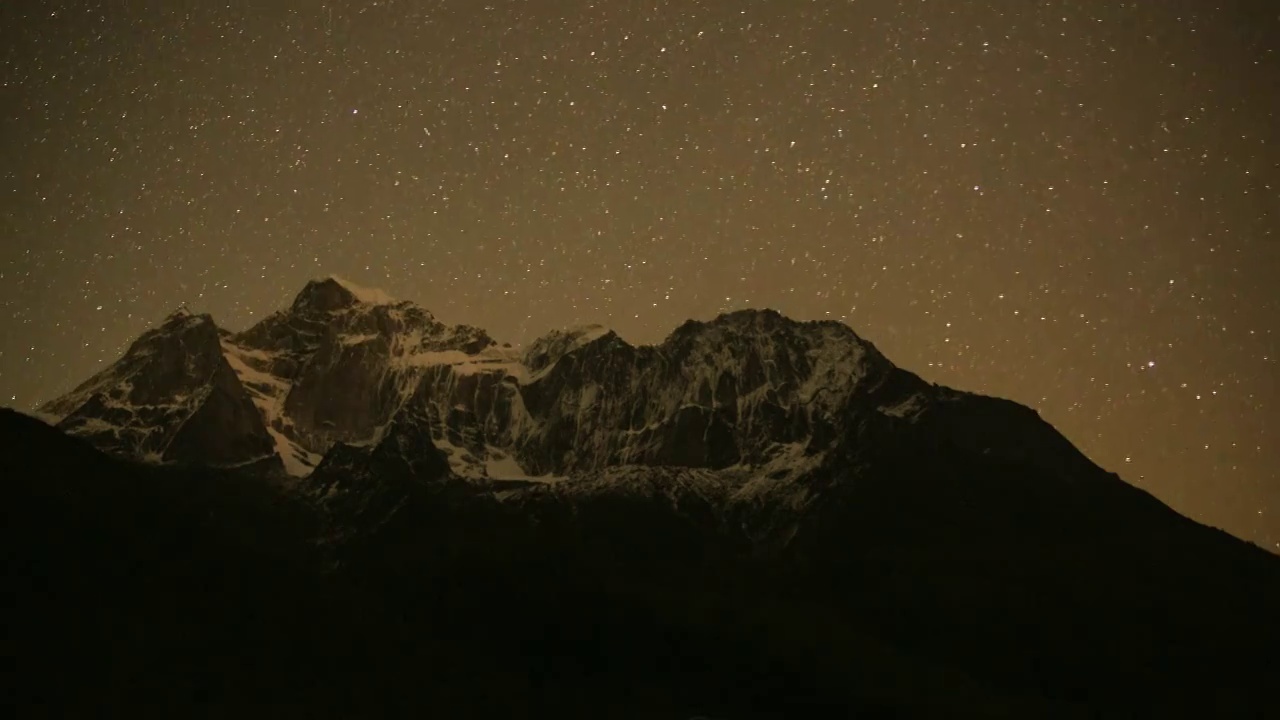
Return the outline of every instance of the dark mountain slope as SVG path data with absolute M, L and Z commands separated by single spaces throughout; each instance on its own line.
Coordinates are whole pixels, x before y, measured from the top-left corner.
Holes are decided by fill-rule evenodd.
M 1143 493 L 1113 481 L 1048 492 L 1017 465 L 1000 468 L 964 449 L 879 444 L 828 479 L 820 508 L 788 547 L 762 554 L 737 519 L 693 491 L 701 485 L 679 468 L 610 478 L 595 492 L 535 493 L 514 504 L 468 484 L 354 449 L 341 475 L 357 484 L 344 502 L 371 491 L 381 499 L 363 514 L 337 516 L 331 506 L 313 507 L 251 476 L 181 467 L 155 468 L 112 459 L 29 418 L 5 413 L 1 469 L 11 501 L 9 583 L 17 590 L 9 635 L 20 663 L 18 700 L 85 712 L 158 707 L 233 715 L 276 702 L 306 714 L 348 716 L 408 709 L 544 716 L 684 717 L 699 711 L 740 718 L 820 715 L 1026 717 L 1264 712 L 1269 705 L 1280 569 L 1274 556 L 1176 516 Z M 336 520 L 358 532 L 339 538 L 329 532 Z M 377 479 L 362 474 L 365 461 L 383 470 Z
M 271 695 L 288 660 L 324 642 L 303 615 L 295 613 L 292 604 L 319 577 L 311 565 L 309 517 L 258 478 L 192 468 L 158 468 L 115 460 L 32 419 L 0 410 L 0 473 L 6 500 L 6 583 L 12 602 L 7 613 L 10 657 L 16 661 L 9 696 L 19 708 L 94 714 L 144 707 L 189 709 L 195 700 L 216 703 Z
M 973 428 L 1002 427 L 999 416 L 1021 418 L 1022 431 L 1043 423 L 1015 404 L 974 396 L 960 395 L 922 413 L 910 427 L 868 428 L 845 456 L 832 459 L 831 487 L 806 519 L 789 547 L 798 564 L 830 580 L 826 588 L 856 617 L 871 618 L 880 635 L 899 647 L 941 663 L 959 666 L 997 686 L 1029 688 L 1057 702 L 1136 714 L 1225 715 L 1259 713 L 1277 700 L 1271 688 L 1280 671 L 1275 648 L 1280 636 L 1280 559 L 1221 531 L 1186 520 L 1146 493 L 1091 465 L 1063 440 L 1056 451 L 1008 428 L 986 438 L 975 437 Z

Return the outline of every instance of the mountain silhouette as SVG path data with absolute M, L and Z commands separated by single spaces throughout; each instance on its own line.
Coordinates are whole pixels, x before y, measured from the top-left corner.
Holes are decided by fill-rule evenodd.
M 447 325 L 415 305 L 329 277 L 308 284 L 290 307 L 237 334 L 183 310 L 139 338 L 120 360 L 40 410 L 41 419 L 0 412 L 0 471 L 9 494 L 16 706 L 77 713 L 165 708 L 183 714 L 240 715 L 273 706 L 287 713 L 344 717 L 415 713 L 547 717 L 932 717 L 1263 716 L 1273 708 L 1280 630 L 1280 557 L 1190 520 L 1094 464 L 1029 407 L 928 384 L 838 322 L 797 322 L 763 309 L 686 322 L 659 345 L 634 346 L 596 325 L 555 331 L 520 349 L 502 345 L 476 327 Z

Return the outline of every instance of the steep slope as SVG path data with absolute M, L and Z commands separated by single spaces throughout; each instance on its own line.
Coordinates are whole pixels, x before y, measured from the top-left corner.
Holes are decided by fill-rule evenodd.
M 495 343 L 477 328 L 445 325 L 411 303 L 397 303 L 383 293 L 360 288 L 334 278 L 309 282 L 287 310 L 273 314 L 244 332 L 233 334 L 220 330 L 209 316 L 178 312 L 141 337 L 122 358 L 68 394 L 44 405 L 40 412 L 59 421 L 63 429 L 115 454 L 152 461 L 194 461 L 230 466 L 275 454 L 289 475 L 306 476 L 334 443 L 371 443 L 432 367 L 462 358 L 472 363 L 488 350 L 492 356 Z
M 245 380 L 291 474 L 305 475 L 334 443 L 371 443 L 411 393 L 424 366 L 451 353 L 475 354 L 495 344 L 479 329 L 463 326 L 447 326 L 413 303 L 397 303 L 381 292 L 360 289 L 333 278 L 310 282 L 287 310 L 273 314 L 256 325 L 223 341 L 227 356 Z
M 220 331 L 208 315 L 194 315 L 181 309 L 138 339 L 119 360 L 66 395 L 41 407 L 42 412 L 57 419 L 59 429 L 84 438 L 110 452 L 134 458 L 227 465 L 257 461 L 271 455 L 273 446 L 261 418 L 239 378 L 221 352 Z
M 709 323 L 687 322 L 659 346 L 634 348 L 609 332 L 551 354 L 536 343 L 525 361 L 534 373 L 520 388 L 524 406 L 533 421 L 514 439 L 520 456 L 533 470 L 562 473 L 626 464 L 669 465 L 722 469 L 738 464 L 757 465 L 796 444 L 816 452 L 833 433 L 833 419 L 864 382 L 891 367 L 873 348 L 846 327 L 833 323 L 795 323 L 771 311 L 745 311 L 720 317 Z

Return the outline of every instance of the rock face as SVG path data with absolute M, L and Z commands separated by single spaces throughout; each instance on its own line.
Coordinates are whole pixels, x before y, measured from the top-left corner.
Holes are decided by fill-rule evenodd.
M 495 345 L 481 330 L 464 326 L 448 327 L 410 303 L 397 303 L 382 294 L 331 278 L 309 283 L 286 311 L 275 313 L 241 334 L 219 329 L 210 317 L 177 313 L 138 340 L 121 359 L 67 395 L 46 404 L 40 411 L 58 419 L 63 430 L 87 439 L 106 451 L 138 459 L 195 461 L 219 465 L 235 464 L 275 454 L 289 474 L 305 476 L 335 443 L 372 443 L 413 391 L 434 356 L 451 353 L 473 354 Z
M 234 465 L 259 460 L 272 453 L 273 443 L 248 392 L 222 353 L 219 330 L 208 315 L 193 315 L 183 310 L 170 315 L 161 325 L 140 337 L 119 361 L 72 391 L 41 409 L 60 418 L 58 428 L 82 437 L 106 451 L 141 459 Z
M 422 418 L 456 476 L 477 481 L 549 478 L 632 464 L 724 470 L 733 467 L 763 467 L 776 459 L 822 454 L 840 431 L 842 409 L 899 371 L 848 328 L 835 323 L 797 323 L 770 311 L 746 311 L 723 316 L 709 323 L 687 322 L 659 346 L 633 347 L 600 326 L 551 332 L 522 350 L 501 346 L 476 327 L 444 325 L 420 307 L 331 278 L 309 283 L 288 308 L 237 334 L 220 331 L 207 316 L 176 316 L 142 338 L 124 358 L 70 394 L 41 409 L 61 419 L 63 428 L 115 453 L 139 458 L 195 460 L 223 464 L 274 451 L 290 474 L 306 476 L 335 444 L 373 446 L 402 413 Z M 207 436 L 215 426 L 232 432 L 216 442 Z M 904 392 L 924 391 L 925 384 L 905 380 Z

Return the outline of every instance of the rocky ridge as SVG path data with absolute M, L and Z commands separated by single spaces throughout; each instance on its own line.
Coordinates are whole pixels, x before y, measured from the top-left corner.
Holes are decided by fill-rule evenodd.
M 796 322 L 770 310 L 744 310 L 681 325 L 657 346 L 633 346 L 599 325 L 552 331 L 521 349 L 499 344 L 478 327 L 447 325 L 416 305 L 331 278 L 309 282 L 289 307 L 236 334 L 219 329 L 209 317 L 179 312 L 141 338 L 118 362 L 42 410 L 59 418 L 58 427 L 114 454 L 142 460 L 215 466 L 250 465 L 294 477 L 293 484 L 327 513 L 333 538 L 369 532 L 387 522 L 421 483 L 459 482 L 532 515 L 550 508 L 591 504 L 606 496 L 660 504 L 669 513 L 708 510 L 737 543 L 776 549 L 801 545 L 848 501 L 891 475 L 890 447 L 938 445 L 932 455 L 1023 467 L 1055 486 L 1084 488 L 1120 482 L 1091 463 L 1033 411 L 1014 403 L 934 386 L 893 365 L 875 347 L 839 322 Z
M 499 344 L 477 327 L 445 325 L 419 306 L 331 278 L 309 282 L 289 307 L 236 334 L 222 330 L 207 316 L 178 312 L 134 344 L 122 358 L 72 392 L 41 407 L 64 430 L 113 453 L 147 460 L 184 460 L 219 465 L 261 462 L 277 464 L 293 476 L 307 476 L 335 446 L 375 447 L 401 415 L 422 418 L 434 446 L 447 457 L 452 475 L 474 481 L 553 481 L 566 476 L 629 465 L 682 467 L 779 477 L 815 464 L 841 431 L 842 414 L 857 397 L 875 395 L 876 412 L 904 418 L 918 411 L 933 393 L 929 385 L 894 367 L 869 343 L 838 322 L 794 323 L 773 311 L 743 311 L 680 326 L 660 345 L 635 347 L 598 325 L 551 332 L 522 349 Z

